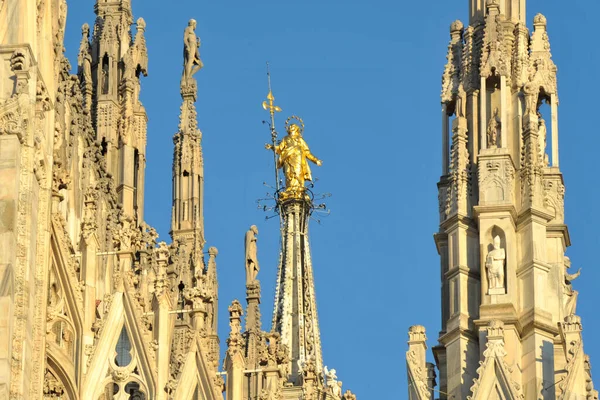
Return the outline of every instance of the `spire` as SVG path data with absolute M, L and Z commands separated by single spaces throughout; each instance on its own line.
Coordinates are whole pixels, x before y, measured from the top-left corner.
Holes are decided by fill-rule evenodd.
M 96 18 L 91 43 L 88 38 L 90 33 L 87 24 L 82 27 L 82 38 L 78 60 L 80 81 L 86 105 L 92 113 L 97 137 L 102 146 L 102 151 L 106 158 L 108 171 L 116 181 L 117 192 L 125 214 L 135 219 L 138 224 L 143 221 L 143 203 L 147 118 L 146 112 L 140 101 L 141 75 L 146 76 L 148 59 L 144 36 L 146 25 L 142 18 L 137 19 L 135 41 L 132 32 L 133 17 L 130 0 L 97 0 L 95 7 Z
M 172 238 L 185 248 L 196 274 L 199 269 L 203 269 L 202 250 L 205 243 L 204 236 L 203 213 L 203 189 L 204 177 L 201 138 L 202 134 L 198 127 L 195 103 L 197 96 L 197 82 L 192 76 L 202 65 L 199 57 L 198 46 L 200 42 L 195 33 L 196 23 L 191 19 L 184 33 L 184 72 L 180 86 L 182 101 L 179 128 L 178 132 L 174 135 L 173 182 L 173 201 L 171 231 Z M 182 281 L 187 285 L 191 284 L 191 275 Z
M 285 187 L 279 189 L 276 195 L 277 206 L 280 214 L 282 226 L 282 245 L 277 282 L 274 313 L 272 323 L 272 330 L 280 335 L 281 343 L 286 347 L 288 359 L 289 382 L 301 386 L 303 379 L 303 369 L 309 364 L 319 376 L 323 371 L 323 364 L 320 339 L 320 333 L 317 315 L 314 283 L 308 233 L 308 220 L 313 209 L 312 194 L 305 184 L 306 180 L 311 182 L 312 178 L 308 160 L 320 166 L 322 162 L 312 154 L 303 137 L 304 125 L 303 120 L 296 116 L 289 117 L 285 124 L 287 135 L 277 144 L 277 134 L 274 128 L 274 111 L 279 111 L 273 103 L 274 97 L 269 87 L 269 94 L 262 106 L 270 112 L 272 119 L 271 131 L 273 143 L 266 146 L 277 157 L 276 168 L 282 168 L 285 179 Z

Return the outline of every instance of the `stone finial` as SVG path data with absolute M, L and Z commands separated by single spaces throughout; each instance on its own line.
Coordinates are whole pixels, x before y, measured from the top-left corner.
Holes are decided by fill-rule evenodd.
M 158 248 L 155 248 L 155 252 L 157 261 L 161 262 L 167 262 L 169 257 L 169 249 L 166 243 L 167 242 L 162 241 L 158 243 Z
M 464 27 L 463 23 L 459 20 L 455 20 L 450 26 L 450 34 L 462 31 Z
M 238 300 L 234 300 L 230 306 L 229 305 L 228 309 L 230 316 L 230 320 L 240 319 L 243 313 L 243 309 L 239 301 Z
M 240 350 L 243 345 L 244 340 L 241 333 L 241 318 L 243 311 L 241 304 L 238 300 L 234 300 L 228 309 L 230 316 L 230 333 L 227 342 L 229 349 L 228 351 L 232 354 Z
M 209 281 L 209 285 L 215 290 L 217 285 L 216 278 L 217 265 L 216 264 L 216 258 L 218 254 L 218 251 L 216 247 L 210 247 L 208 251 L 209 255 L 208 266 L 206 274 L 207 276 L 207 280 Z M 200 266 L 196 272 L 197 276 L 202 274 L 204 272 L 202 267 Z
M 563 331 L 567 333 L 574 332 L 579 332 L 583 330 L 580 317 L 574 314 L 572 314 L 564 318 L 564 322 L 562 324 Z
M 409 342 L 423 342 L 427 340 L 425 327 L 421 325 L 414 325 L 409 328 L 408 336 L 409 334 Z
M 487 330 L 487 334 L 488 340 L 497 339 L 503 339 L 504 337 L 504 324 L 502 321 L 498 320 L 491 320 L 488 325 Z
M 138 31 L 145 31 L 146 27 L 146 23 L 144 19 L 140 17 L 136 22 L 137 30 Z
M 543 14 L 539 13 L 534 17 L 534 28 L 541 27 L 545 28 L 547 25 L 547 20 L 545 16 Z
M 346 390 L 346 391 L 342 397 L 343 400 L 356 400 L 356 395 L 353 394 L 350 390 Z

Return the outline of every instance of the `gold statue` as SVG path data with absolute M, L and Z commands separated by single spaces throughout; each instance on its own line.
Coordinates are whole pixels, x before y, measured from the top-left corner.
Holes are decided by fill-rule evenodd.
M 302 120 L 297 117 L 290 117 L 286 123 L 286 128 L 288 135 L 277 145 L 267 144 L 265 148 L 276 151 L 274 152 L 279 155 L 277 162 L 277 168 L 283 168 L 286 181 L 286 186 L 284 192 L 279 195 L 282 200 L 291 198 L 300 199 L 304 197 L 305 193 L 305 181 L 312 181 L 311 171 L 307 161 L 310 160 L 318 166 L 322 166 L 322 161 L 315 157 L 302 137 L 303 125 Z M 291 118 L 298 120 L 302 125 L 302 127 L 294 123 L 288 124 Z

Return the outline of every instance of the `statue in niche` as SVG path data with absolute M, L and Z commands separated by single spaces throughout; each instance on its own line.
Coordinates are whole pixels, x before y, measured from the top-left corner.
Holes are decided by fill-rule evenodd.
M 547 138 L 547 130 L 546 126 L 545 121 L 542 116 L 538 111 L 538 137 L 540 149 L 540 162 L 542 162 L 544 167 L 549 165 L 548 155 L 546 154 Z
M 456 100 L 456 116 L 461 118 L 465 118 L 466 116 L 466 112 L 467 94 L 462 83 L 460 83 Z
M 498 108 L 495 108 L 493 116 L 489 119 L 487 130 L 487 147 L 490 148 L 498 147 L 501 125 L 501 121 L 499 116 L 499 112 Z
M 256 281 L 256 278 L 259 271 L 259 265 L 257 257 L 257 238 L 258 230 L 256 226 L 252 225 L 246 233 L 245 238 L 245 255 L 246 277 L 246 285 L 249 285 Z
M 501 241 L 500 236 L 496 235 L 493 240 L 493 249 L 488 253 L 485 266 L 486 266 L 488 281 L 488 294 L 505 294 L 505 289 L 504 279 L 505 275 L 505 262 L 506 256 L 505 249 L 501 249 Z
M 530 82 L 525 85 L 523 90 L 524 94 L 525 104 L 525 115 L 537 113 L 538 108 L 539 88 L 537 85 L 532 82 Z
M 103 63 L 101 73 L 101 82 L 102 94 L 108 94 L 109 85 L 108 84 L 108 64 Z
M 187 81 L 204 66 L 200 58 L 199 49 L 201 43 L 200 38 L 196 36 L 195 31 L 197 23 L 194 19 L 190 19 L 187 27 L 184 32 L 184 63 L 183 82 Z
M 578 296 L 578 291 L 573 290 L 572 285 L 572 281 L 576 279 L 581 274 L 581 268 L 574 274 L 569 274 L 568 271 L 571 267 L 571 263 L 569 257 L 564 256 L 564 274 L 563 291 L 565 295 L 564 305 L 565 307 L 565 316 L 571 315 L 576 313 L 576 304 Z

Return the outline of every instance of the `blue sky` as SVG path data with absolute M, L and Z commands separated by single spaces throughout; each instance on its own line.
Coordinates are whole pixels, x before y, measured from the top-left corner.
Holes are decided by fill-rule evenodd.
M 324 166 L 313 168 L 313 175 L 319 178 L 315 191 L 333 193 L 326 203 L 332 214 L 311 226 L 312 255 L 325 364 L 336 369 L 341 380 L 362 399 L 407 398 L 404 360 L 408 326 L 419 323 L 427 327 L 430 347 L 435 345 L 440 327 L 439 261 L 432 235 L 438 228 L 436 183 L 441 172 L 440 113 L 440 88 L 451 22 L 456 19 L 467 20 L 468 0 L 369 0 L 242 1 L 132 0 L 135 18 L 143 17 L 147 24 L 146 36 L 150 60 L 148 77 L 143 79 L 141 97 L 149 115 L 146 184 L 146 218 L 167 242 L 171 211 L 172 137 L 178 126 L 183 31 L 190 17 L 197 19 L 204 69 L 197 74 L 199 93 L 197 105 L 205 159 L 205 228 L 207 245 L 219 247 L 218 268 L 220 287 L 220 330 L 223 347 L 228 333 L 227 306 L 235 298 L 244 301 L 243 235 L 251 224 L 259 226 L 259 258 L 261 266 L 263 330 L 270 330 L 278 248 L 278 223 L 256 207 L 269 189 L 262 182 L 273 184 L 273 160 L 263 145 L 270 140 L 267 127 L 260 122 L 269 117 L 260 105 L 267 94 L 265 62 L 270 61 L 276 103 L 285 110 L 276 117 L 280 132 L 287 115 L 301 115 L 306 125 L 304 137 Z M 592 96 L 599 61 L 595 17 L 600 9 L 597 1 L 532 0 L 528 2 L 528 26 L 539 11 L 546 15 L 554 60 L 558 66 L 560 146 L 560 160 L 566 186 L 566 217 L 573 245 L 567 252 L 575 268 L 583 267 L 582 277 L 573 285 L 579 291 L 578 314 L 583 316 L 585 351 L 600 364 L 600 343 L 591 341 L 600 331 L 597 307 L 600 302 L 598 259 L 600 215 L 595 210 L 600 200 L 597 157 L 600 147 L 597 101 Z M 94 23 L 93 0 L 71 0 L 69 6 L 66 41 L 67 55 L 75 67 L 82 23 Z

